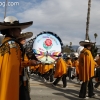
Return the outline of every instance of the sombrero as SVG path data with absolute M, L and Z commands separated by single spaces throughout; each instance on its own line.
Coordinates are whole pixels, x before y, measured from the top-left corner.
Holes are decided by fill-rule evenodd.
M 33 33 L 31 32 L 28 32 L 24 33 L 20 34 L 20 36 L 16 39 L 27 39 L 32 37 L 33 35 Z
M 67 55 L 67 58 L 71 58 L 71 56 L 69 55 Z
M 73 56 L 73 58 L 78 58 L 79 55 L 76 51 Z
M 82 46 L 87 45 L 92 45 L 96 43 L 91 42 L 88 40 L 83 40 L 85 41 L 81 41 L 78 43 Z
M 78 58 L 78 55 L 75 55 L 75 58 Z
M 4 22 L 0 22 L 0 30 L 8 29 L 13 28 L 20 28 L 22 30 L 32 25 L 33 23 L 33 21 L 32 21 L 21 23 L 19 21 L 16 17 L 12 16 L 7 16 L 4 20 Z

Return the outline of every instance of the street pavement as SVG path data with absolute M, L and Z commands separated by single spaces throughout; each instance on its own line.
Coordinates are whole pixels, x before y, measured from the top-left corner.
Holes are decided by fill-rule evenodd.
M 69 81 L 68 79 L 68 87 L 66 88 L 62 88 L 62 81 L 60 81 L 56 87 L 52 86 L 52 83 L 46 82 L 44 82 L 43 78 L 42 78 L 38 76 L 33 74 L 34 75 L 31 75 L 30 83 L 31 89 L 30 96 L 31 94 L 31 100 L 85 100 L 83 99 L 78 98 L 78 96 L 80 88 L 80 84 L 78 83 L 77 82 L 75 78 L 73 81 Z M 98 96 L 95 98 L 90 98 L 87 100 L 100 100 L 100 90 L 96 90 L 94 91 Z

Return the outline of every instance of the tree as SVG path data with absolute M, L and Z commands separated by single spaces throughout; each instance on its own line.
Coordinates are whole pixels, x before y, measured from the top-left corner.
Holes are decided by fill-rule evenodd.
M 91 4 L 91 0 L 88 0 L 88 9 L 87 16 L 86 29 L 86 35 L 85 39 L 87 40 L 91 40 L 89 38 L 89 33 L 88 35 L 89 31 L 89 26 L 90 16 L 90 12 Z
M 96 32 L 94 35 L 95 39 L 95 44 L 92 46 L 91 51 L 92 54 L 94 58 L 96 57 L 98 49 L 96 46 L 96 44 L 95 46 L 96 42 L 96 39 L 98 35 L 97 34 Z
M 62 52 L 70 53 L 75 51 L 69 47 L 71 46 L 66 45 L 65 47 L 64 45 Z
M 70 42 L 70 46 L 72 46 L 72 42 Z
M 94 44 L 91 49 L 91 52 L 94 59 L 97 55 L 98 48 L 97 48 L 95 44 Z
M 98 35 L 97 34 L 96 32 L 94 35 L 95 39 L 95 43 L 96 41 L 96 39 Z

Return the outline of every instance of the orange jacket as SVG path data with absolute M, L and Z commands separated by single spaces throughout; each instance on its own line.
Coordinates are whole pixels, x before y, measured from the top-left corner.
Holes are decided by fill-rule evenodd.
M 20 70 L 19 72 L 21 65 L 21 51 L 19 46 L 16 42 L 10 43 L 12 42 L 10 42 L 6 43 L 2 48 L 0 48 L 0 100 L 19 100 L 19 74 Z M 3 42 L 9 39 L 11 39 L 7 37 L 5 38 L 4 38 Z M 3 57 L 1 54 L 4 54 Z
M 62 77 L 62 75 L 66 74 L 67 71 L 66 66 L 66 62 L 61 58 L 59 58 L 55 66 L 56 66 L 55 71 L 54 77 L 57 78 L 58 77 Z
M 84 82 L 89 81 L 90 78 L 94 76 L 94 72 L 95 62 L 90 51 L 88 49 L 84 48 L 81 53 L 79 57 L 79 79 L 83 81 Z
M 23 61 L 21 60 L 22 56 L 22 50 L 21 52 L 19 44 L 14 41 L 9 41 L 6 43 L 0 48 L 0 100 L 19 100 L 19 76 L 21 75 L 23 67 L 30 65 L 31 65 L 31 61 L 30 61 L 27 59 L 26 59 Z M 6 37 L 5 37 L 3 41 L 3 43 L 8 40 L 12 38 Z M 12 94 L 13 92 L 13 96 Z
M 69 60 L 66 60 L 67 68 L 70 67 L 72 67 L 72 63 L 71 59 L 67 59 Z

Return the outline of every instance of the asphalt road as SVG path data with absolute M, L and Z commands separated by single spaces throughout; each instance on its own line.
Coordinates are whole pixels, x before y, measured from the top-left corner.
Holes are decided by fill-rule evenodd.
M 45 82 L 44 83 L 43 78 L 41 78 L 35 75 L 32 75 L 30 81 L 31 91 L 30 96 L 31 94 L 31 100 L 80 100 L 80 98 L 78 98 L 78 96 L 80 88 L 80 84 L 78 83 L 77 82 L 75 78 L 73 81 L 69 81 L 68 79 L 68 87 L 66 88 L 62 88 L 62 81 L 60 81 L 56 87 L 53 87 L 51 83 L 47 82 Z M 96 98 L 90 98 L 87 100 L 100 100 L 100 91 L 98 90 L 93 91 L 98 95 Z M 83 100 L 82 98 L 81 100 Z

